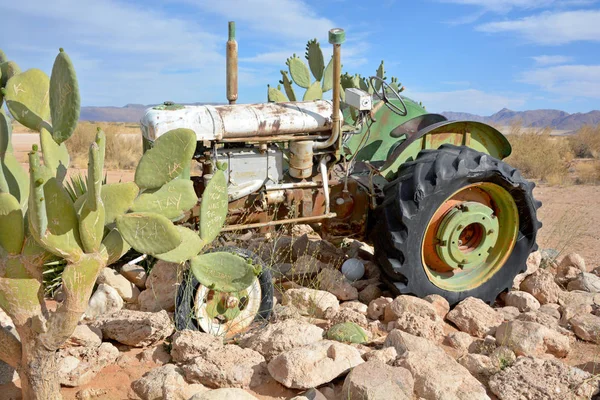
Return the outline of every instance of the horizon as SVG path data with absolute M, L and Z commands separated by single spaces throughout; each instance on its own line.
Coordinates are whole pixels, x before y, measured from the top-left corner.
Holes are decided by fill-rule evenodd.
M 464 112 L 479 115 L 491 115 L 504 108 L 516 111 L 544 109 L 564 110 L 569 113 L 586 113 L 597 109 L 600 96 L 600 55 L 597 50 L 600 39 L 600 9 L 598 0 L 430 0 L 416 4 L 403 4 L 396 0 L 367 5 L 357 1 L 339 0 L 322 4 L 313 0 L 259 0 L 210 2 L 206 0 L 133 1 L 109 0 L 99 3 L 88 0 L 59 0 L 52 4 L 38 0 L 0 3 L 0 10 L 5 16 L 5 31 L 27 28 L 28 35 L 18 35 L 3 45 L 3 50 L 24 69 L 41 66 L 48 73 L 59 47 L 64 47 L 71 57 L 78 73 L 83 107 L 124 107 L 118 104 L 155 104 L 170 100 L 180 103 L 225 103 L 225 42 L 227 38 L 227 21 L 235 20 L 239 49 L 239 103 L 266 102 L 267 84 L 277 85 L 287 57 L 295 53 L 302 57 L 307 40 L 318 37 L 327 60 L 332 52 L 326 38 L 329 28 L 343 27 L 348 39 L 342 47 L 343 71 L 367 76 L 374 73 L 381 60 L 385 60 L 388 79 L 395 75 L 407 88 L 405 95 L 423 103 L 430 112 Z

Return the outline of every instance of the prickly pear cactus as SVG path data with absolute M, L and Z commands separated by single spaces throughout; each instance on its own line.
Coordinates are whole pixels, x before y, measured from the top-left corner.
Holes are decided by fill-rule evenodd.
M 308 65 L 295 54 L 286 61 L 289 72 L 281 70 L 282 78 L 277 87 L 268 86 L 268 101 L 275 102 L 297 101 L 300 97 L 296 95 L 292 82 L 301 88 L 307 89 L 301 97 L 303 101 L 322 99 L 324 94 L 333 89 L 333 57 L 325 66 L 323 53 L 316 38 L 308 41 L 305 54 Z M 366 77 L 356 74 L 352 75 L 346 72 L 342 75 L 341 84 L 342 88 L 341 93 L 342 101 L 344 96 L 344 90 L 348 88 L 360 88 L 372 94 L 374 92 Z M 401 93 L 404 89 L 396 77 L 392 77 L 390 87 Z M 376 71 L 376 76 L 386 80 L 385 71 L 383 60 Z M 380 90 L 381 82 L 375 82 L 376 89 Z
M 367 342 L 368 338 L 364 330 L 360 326 L 355 323 L 351 322 L 345 322 L 334 325 L 330 328 L 327 333 L 327 339 L 334 340 L 346 343 L 356 343 L 361 344 Z

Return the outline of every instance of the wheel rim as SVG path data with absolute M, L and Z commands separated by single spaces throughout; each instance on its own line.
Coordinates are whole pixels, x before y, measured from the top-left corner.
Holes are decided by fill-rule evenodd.
M 426 274 L 432 283 L 442 289 L 452 291 L 463 291 L 478 287 L 492 277 L 504 264 L 512 252 L 518 236 L 519 219 L 517 206 L 511 194 L 501 186 L 487 182 L 469 185 L 459 190 L 446 199 L 434 213 L 428 224 L 422 245 L 422 258 Z
M 218 336 L 230 338 L 244 331 L 254 320 L 260 309 L 261 301 L 261 291 L 259 279 L 255 278 L 251 285 L 247 288 L 239 292 L 228 293 L 215 291 L 207 287 L 200 284 L 196 292 L 195 301 L 195 314 L 198 324 L 203 331 Z

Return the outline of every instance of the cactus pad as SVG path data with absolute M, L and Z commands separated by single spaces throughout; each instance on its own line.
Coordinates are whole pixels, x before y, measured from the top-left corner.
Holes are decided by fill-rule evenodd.
M 155 142 L 153 148 L 149 150 L 144 154 L 137 167 L 135 174 L 135 183 L 142 189 L 156 189 L 169 182 L 181 174 L 186 166 L 190 163 L 196 147 L 196 136 L 193 130 L 180 128 L 172 130 L 159 137 Z
M 105 246 L 108 255 L 107 266 L 117 261 L 126 253 L 132 248 L 123 238 L 119 232 L 115 227 L 103 238 L 102 245 Z
M 268 93 L 267 97 L 269 102 L 277 102 L 275 103 L 284 102 L 288 102 L 289 100 L 284 93 L 280 91 L 280 86 L 276 87 L 278 88 L 273 88 L 269 85 L 267 85 L 268 87 Z
M 20 74 L 21 70 L 19 66 L 14 62 L 12 61 L 7 61 L 1 62 L 0 60 L 0 87 L 5 87 L 9 79 L 15 75 Z
M 50 118 L 49 97 L 49 78 L 44 72 L 38 69 L 29 69 L 29 70 L 11 77 L 6 84 L 6 88 L 5 99 L 9 110 L 14 118 L 23 125 L 38 132 L 44 127 L 49 127 L 48 122 Z
M 0 248 L 2 248 L 8 252 L 14 254 L 20 253 L 23 245 L 24 237 L 24 225 L 23 214 L 19 202 L 15 197 L 8 193 L 0 193 L 0 228 Z
M 6 55 L 3 50 L 0 49 L 0 64 L 7 61 L 8 60 Z
M 80 95 L 75 70 L 69 56 L 61 49 L 55 60 L 52 71 L 49 88 L 50 97 L 49 100 L 53 128 L 52 135 L 55 141 L 60 144 L 69 138 L 72 134 L 78 122 L 80 113 Z
M 181 179 L 175 179 L 166 184 L 161 188 L 151 193 L 145 192 L 138 197 L 133 204 L 131 209 L 135 212 L 154 212 L 162 215 L 172 220 L 180 218 L 184 212 L 192 208 L 197 202 L 197 196 L 191 180 Z
M 190 261 L 191 270 L 197 280 L 205 286 L 220 292 L 234 292 L 243 290 L 249 287 L 256 278 L 253 267 L 243 258 L 237 255 L 226 252 L 216 252 L 212 253 L 208 253 L 193 257 Z
M 287 59 L 286 63 L 288 66 L 291 77 L 296 84 L 301 87 L 306 88 L 310 87 L 310 73 L 308 68 L 304 62 L 298 57 L 294 54 L 293 56 Z
M 353 322 L 343 322 L 345 323 L 340 323 L 333 326 L 328 330 L 327 335 L 328 339 L 346 343 L 354 343 L 361 344 L 367 342 L 368 338 L 364 330 L 360 326 Z
M 333 87 L 333 58 L 332 56 L 324 71 L 323 77 L 322 88 L 322 92 L 326 92 L 332 89 Z
M 204 246 L 204 242 L 200 238 L 196 232 L 181 226 L 176 227 L 179 232 L 182 240 L 180 245 L 171 251 L 161 254 L 156 254 L 155 257 L 164 261 L 176 263 L 182 263 L 198 255 Z
M 50 174 L 57 177 L 62 181 L 66 174 L 70 161 L 70 157 L 65 144 L 57 144 L 48 130 L 43 127 L 40 132 L 40 144 L 41 144 L 44 161 L 44 165 L 50 170 Z
M 317 81 L 321 81 L 323 76 L 324 68 L 324 59 L 322 51 L 319 43 L 316 38 L 308 41 L 305 56 L 308 61 L 311 73 Z
M 226 178 L 222 170 L 216 170 L 203 193 L 202 201 L 200 207 L 200 237 L 206 243 L 212 242 L 219 234 L 224 224 L 228 210 L 228 195 Z
M 129 213 L 116 218 L 116 224 L 120 233 L 127 242 L 138 252 L 153 255 L 169 252 L 179 246 L 181 242 L 180 234 L 173 223 L 164 216 L 154 213 Z
M 303 100 L 304 101 L 310 101 L 320 99 L 322 99 L 323 95 L 323 94 L 320 82 L 316 81 L 307 89 L 307 90 L 304 95 Z
M 104 232 L 105 216 L 105 208 L 101 198 L 101 194 L 103 163 L 100 147 L 104 148 L 103 136 L 96 139 L 99 143 L 92 143 L 89 152 L 88 177 L 88 190 L 86 198 L 79 216 L 79 221 L 80 235 L 83 248 L 87 253 L 97 252 L 100 248 Z
M 382 60 L 376 72 L 376 76 L 383 80 L 385 80 L 386 79 L 385 74 L 384 61 Z M 375 80 L 375 90 L 379 91 L 381 87 L 382 84 L 381 81 L 377 80 L 376 82 Z
M 289 101 L 297 101 L 295 93 L 293 88 L 292 83 L 288 76 L 287 71 L 281 70 L 282 78 L 280 82 L 283 86 L 286 94 Z

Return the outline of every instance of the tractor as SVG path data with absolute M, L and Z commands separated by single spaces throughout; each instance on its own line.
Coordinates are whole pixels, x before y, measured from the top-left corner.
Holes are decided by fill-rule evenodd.
M 230 22 L 227 45 L 227 104 L 194 106 L 166 103 L 147 110 L 141 122 L 144 149 L 149 149 L 157 138 L 171 129 L 186 128 L 195 131 L 197 141 L 192 170 L 198 171 L 193 178 L 199 198 L 218 167 L 224 170 L 228 186 L 229 213 L 224 231 L 266 230 L 285 224 L 310 224 L 319 226 L 322 237 L 332 240 L 349 237 L 370 241 L 374 245 L 376 261 L 384 273 L 385 281 L 394 292 L 419 296 L 440 295 L 453 305 L 470 296 L 492 303 L 499 293 L 511 287 L 514 277 L 525 270 L 529 254 L 537 249 L 536 236 L 541 225 L 535 214 L 541 203 L 533 198 L 534 183 L 525 180 L 518 170 L 501 161 L 512 153 L 508 140 L 494 127 L 475 121 L 450 121 L 440 114 L 428 113 L 422 105 L 400 94 L 402 88 L 395 78 L 387 82 L 383 65 L 368 79 L 341 73 L 341 49 L 346 33 L 341 29 L 331 29 L 328 36 L 333 48 L 332 60 L 325 66 L 323 54 L 316 40 L 309 41 L 306 54 L 308 66 L 296 55 L 287 60 L 290 76 L 282 70 L 282 87 L 268 87 L 269 102 L 257 104 L 237 104 L 237 46 L 234 23 Z M 233 297 L 204 286 L 193 278 L 182 283 L 177 299 L 176 320 L 178 328 L 200 329 L 216 334 L 235 334 L 243 331 L 256 319 L 268 317 L 271 309 L 273 288 L 269 271 L 264 268 L 249 288 Z M 253 264 L 263 263 L 256 255 L 244 249 L 229 249 Z M 293 88 L 293 83 L 306 90 L 300 102 Z M 332 90 L 331 100 L 322 99 L 323 93 Z

